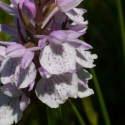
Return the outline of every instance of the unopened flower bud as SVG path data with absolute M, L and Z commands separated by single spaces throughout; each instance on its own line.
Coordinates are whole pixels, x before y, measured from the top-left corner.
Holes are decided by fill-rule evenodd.
M 32 2 L 23 2 L 22 10 L 25 16 L 30 20 L 34 19 L 36 14 L 36 8 L 34 3 Z

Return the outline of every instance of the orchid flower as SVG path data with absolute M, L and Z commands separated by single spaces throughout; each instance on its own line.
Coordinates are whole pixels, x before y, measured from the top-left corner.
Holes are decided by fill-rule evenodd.
M 7 34 L 11 36 L 10 40 L 4 41 L 0 41 L 1 46 L 0 47 L 0 78 L 1 82 L 0 95 L 0 124 L 5 125 L 9 125 L 17 122 L 22 118 L 22 113 L 31 102 L 35 100 L 36 104 L 36 100 L 47 105 L 52 108 L 57 108 L 61 104 L 62 104 L 69 98 L 81 98 L 89 96 L 95 93 L 94 92 L 93 89 L 89 88 L 88 84 L 88 80 L 92 79 L 92 75 L 83 68 L 93 68 L 95 65 L 93 60 L 97 58 L 97 54 L 91 54 L 90 49 L 92 49 L 92 46 L 78 38 L 86 33 L 88 22 L 84 20 L 83 15 L 86 11 L 86 9 L 76 8 L 83 0 L 38 0 L 10 0 L 11 4 L 10 5 L 0 2 L 0 8 L 14 17 L 14 21 L 15 25 L 4 24 L 0 24 L 0 31 Z

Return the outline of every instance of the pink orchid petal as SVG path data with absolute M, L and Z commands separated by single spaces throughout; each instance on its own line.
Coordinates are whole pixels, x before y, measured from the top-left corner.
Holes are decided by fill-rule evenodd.
M 19 4 L 19 8 L 22 9 L 23 2 L 25 2 L 25 1 L 29 1 L 29 0 L 10 0 L 14 7 L 17 9 L 18 8 L 18 4 Z M 30 0 L 31 1 L 31 0 Z
M 39 47 L 30 47 L 32 48 L 28 48 L 26 49 L 32 52 L 41 50 L 40 49 Z
M 5 84 L 10 83 L 15 86 L 19 88 L 25 88 L 29 86 L 35 79 L 36 75 L 36 69 L 34 64 L 32 63 L 29 64 L 26 69 L 21 68 L 21 59 L 19 58 L 5 58 L 2 63 L 1 68 L 1 80 L 2 84 Z
M 6 24 L 0 24 L 0 32 L 2 32 L 8 34 L 12 36 L 18 36 L 17 27 L 15 26 L 10 25 Z
M 21 89 L 22 88 L 26 88 L 27 87 L 35 80 L 36 76 L 36 69 L 34 63 L 31 62 L 25 69 L 21 68 L 19 64 L 15 71 L 15 86 Z
M 24 68 L 25 69 L 31 62 L 34 56 L 34 52 L 28 51 L 30 50 L 25 50 L 25 54 L 23 55 L 22 62 L 22 68 Z
M 19 0 L 10 0 L 14 7 L 17 8 L 19 1 Z M 22 1 L 23 2 L 25 0 L 21 0 L 20 3 Z
M 78 5 L 83 1 L 81 0 L 57 0 L 59 9 L 63 12 L 65 12 L 70 10 Z
M 0 44 L 7 46 L 17 44 L 16 42 L 10 41 L 12 42 L 4 41 L 0 41 Z
M 84 32 L 78 32 L 71 30 L 66 30 L 65 33 L 69 39 L 76 39 L 80 37 L 80 36 L 84 34 Z
M 64 31 L 59 30 L 57 31 L 53 31 L 49 36 L 48 40 L 50 43 L 59 44 L 61 45 L 62 44 L 66 42 L 66 39 L 67 37 Z
M 34 3 L 32 2 L 23 2 L 22 9 L 23 12 L 29 20 L 31 20 L 35 18 L 36 14 L 36 8 Z
M 77 39 L 67 39 L 67 43 L 75 48 L 79 48 L 81 46 L 83 50 L 93 49 L 92 48 L 92 46 L 86 43 L 81 40 Z
M 92 77 L 92 76 L 89 72 L 84 69 L 80 70 L 77 74 L 79 78 L 78 91 L 78 97 L 83 98 L 83 97 L 87 97 L 95 93 L 94 92 L 93 90 L 89 88 L 87 82 L 88 84 L 88 79 L 89 81 Z
M 29 90 L 30 92 L 33 88 L 35 84 L 34 80 L 29 86 L 28 92 Z
M 2 84 L 5 84 L 10 83 L 14 85 L 15 84 L 15 80 L 14 75 L 15 71 L 19 64 L 20 59 L 12 58 L 11 58 L 8 57 L 4 59 L 1 65 L 1 80 Z
M 94 94 L 94 93 L 93 89 L 88 88 L 88 84 L 87 86 L 86 84 L 87 88 L 83 86 L 80 84 L 78 86 L 78 97 L 81 98 L 87 97 L 93 94 Z
M 86 32 L 87 28 L 88 21 L 85 21 L 85 24 L 80 24 L 74 25 L 69 28 L 69 30 L 72 30 L 78 32 Z
M 67 97 L 75 98 L 77 97 L 78 89 L 78 79 L 76 74 L 73 74 L 67 73 L 63 75 L 59 75 L 57 76 L 55 75 L 51 77 L 48 79 L 42 79 L 37 83 L 36 88 L 36 94 L 39 99 L 44 103 L 48 105 L 48 106 L 52 108 L 56 108 L 60 105 L 58 104 L 62 104 L 69 98 Z
M 25 51 L 25 48 L 20 44 L 13 44 L 15 45 L 10 45 L 6 50 L 6 54 L 7 56 L 15 58 L 16 57 L 22 57 Z
M 40 39 L 38 45 L 40 49 L 44 48 L 46 46 L 47 42 L 47 38 L 43 38 L 45 39 Z
M 69 18 L 77 24 L 80 24 L 85 25 L 86 24 L 86 20 L 85 22 L 84 19 L 82 15 L 84 13 L 80 13 L 82 12 L 77 10 L 79 9 L 75 8 L 74 9 L 67 11 L 66 14 Z
M 85 84 L 89 83 L 88 82 L 88 80 L 92 79 L 92 75 L 86 70 L 82 68 L 78 73 L 77 71 L 77 74 L 80 80 L 81 79 L 84 83 L 83 87 L 84 86 L 87 86 Z M 82 84 L 81 83 L 81 85 L 82 85 Z
M 95 58 L 96 59 L 97 59 L 97 55 L 96 54 L 92 54 L 88 51 L 83 51 L 85 50 L 81 47 L 82 48 L 77 48 L 77 55 L 76 62 L 80 65 L 86 68 L 92 68 L 96 65 L 93 64 Z
M 30 102 L 30 98 L 27 97 L 25 93 L 23 93 L 21 99 L 20 104 L 20 108 L 23 112 L 29 104 Z
M 0 8 L 2 9 L 9 14 L 14 15 L 16 14 L 15 8 L 11 7 L 8 5 L 0 1 Z
M 22 90 L 18 90 L 18 88 L 9 83 L 7 84 L 5 84 L 5 85 L 1 87 L 1 91 L 6 95 L 13 98 L 17 98 L 17 97 L 21 96 L 22 92 Z
M 0 91 L 0 125 L 10 125 L 14 123 L 17 123 L 22 117 L 22 111 L 20 110 L 19 101 L 18 99 L 12 98 L 4 94 Z
M 65 73 L 71 70 L 75 70 L 76 68 L 76 53 L 75 49 L 67 44 L 63 44 L 63 46 L 55 45 L 49 45 L 43 48 L 41 51 L 39 61 L 40 59 L 40 63 L 42 67 L 51 74 L 60 74 Z

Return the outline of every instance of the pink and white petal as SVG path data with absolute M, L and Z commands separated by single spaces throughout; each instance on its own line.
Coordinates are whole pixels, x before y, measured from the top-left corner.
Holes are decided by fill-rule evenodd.
M 12 36 L 18 36 L 17 27 L 15 26 L 10 25 L 6 24 L 0 24 L 0 32 L 2 32 L 8 34 Z
M 36 14 L 36 7 L 34 3 L 33 2 L 29 2 L 25 1 L 24 3 L 23 1 L 22 10 L 22 11 L 29 20 L 33 20 L 35 18 Z
M 32 52 L 26 49 L 25 52 L 24 56 L 23 54 L 22 63 L 22 68 L 24 68 L 24 69 L 30 64 L 33 59 L 34 55 L 34 52 Z
M 93 89 L 87 88 L 89 87 L 86 88 L 83 86 L 79 84 L 78 87 L 78 97 L 81 98 L 87 97 L 93 94 L 94 94 L 94 93 Z
M 4 59 L 1 65 L 1 80 L 2 84 L 5 84 L 10 83 L 14 85 L 15 83 L 15 78 L 14 77 L 15 71 L 19 64 L 20 60 L 20 58 L 10 58 L 8 57 Z
M 76 39 L 80 37 L 80 36 L 84 34 L 85 33 L 79 32 L 77 32 L 72 30 L 69 30 L 65 31 L 65 33 L 69 39 Z
M 56 108 L 60 105 L 58 104 L 62 104 L 69 98 L 67 97 L 75 98 L 77 97 L 78 91 L 78 78 L 76 74 L 67 73 L 63 75 L 55 75 L 48 79 L 39 79 L 41 80 L 37 83 L 36 87 L 36 91 L 35 89 L 37 97 L 44 103 L 48 105 L 48 106 L 52 108 Z
M 78 78 L 82 80 L 84 83 L 85 84 L 89 83 L 88 82 L 88 80 L 92 79 L 92 75 L 86 70 L 85 69 L 81 69 L 81 70 L 77 72 Z M 79 83 L 80 83 L 80 82 L 79 81 Z
M 19 1 L 20 0 L 10 0 L 14 7 L 17 8 Z M 23 1 L 24 0 L 22 0 L 22 1 Z
M 4 41 L 0 41 L 0 44 L 7 46 L 17 44 L 16 42 L 10 41 L 12 42 Z
M 40 74 L 42 77 L 43 78 L 47 78 L 51 77 L 51 74 L 48 72 L 42 67 L 41 66 L 38 70 Z
M 9 125 L 15 123 L 13 122 L 17 123 L 22 117 L 22 111 L 20 109 L 19 100 L 14 98 L 12 98 L 6 95 L 1 92 L 0 93 L 0 125 Z
M 61 45 L 63 46 L 59 45 L 56 45 L 52 44 L 52 45 L 50 44 L 42 49 L 40 54 L 40 58 L 39 58 L 41 66 L 45 68 L 44 69 L 50 73 L 51 74 L 58 74 L 56 75 L 68 72 L 71 70 L 75 70 L 76 68 L 76 50 L 72 47 L 65 43 L 66 44 Z
M 22 57 L 26 49 L 20 44 L 13 44 L 15 45 L 11 45 L 7 47 L 6 51 L 6 55 L 9 57 L 15 58 L 16 57 Z
M 55 44 L 59 44 L 60 45 L 66 42 L 66 39 L 67 37 L 64 31 L 60 30 L 56 31 L 54 31 L 49 35 L 50 37 L 48 39 L 49 42 Z
M 79 82 L 78 87 L 78 97 L 82 98 L 85 97 L 89 96 L 95 93 L 94 92 L 93 90 L 89 88 L 87 82 L 88 84 L 88 79 L 89 81 L 92 77 L 92 76 L 89 72 L 84 69 L 81 70 L 77 73 L 79 80 L 78 84 Z
M 26 0 L 10 0 L 14 7 L 17 8 L 19 3 L 20 10 L 21 8 L 22 10 L 22 5 L 24 1 L 28 1 Z
M 30 92 L 33 88 L 35 84 L 34 80 L 29 86 L 28 92 L 29 90 Z
M 20 109 L 23 111 L 26 109 L 30 102 L 30 98 L 27 97 L 25 93 L 23 93 L 21 98 L 20 105 Z
M 0 8 L 2 9 L 9 14 L 14 15 L 16 14 L 16 12 L 15 8 L 11 7 L 8 5 L 0 1 Z
M 93 64 L 95 58 L 96 59 L 97 59 L 97 55 L 96 54 L 92 54 L 88 51 L 84 51 L 84 49 L 82 49 L 82 46 L 81 48 L 77 48 L 77 55 L 76 62 L 80 65 L 86 68 L 92 68 L 96 65 Z
M 82 8 L 73 8 L 73 9 L 77 14 L 82 15 L 87 12 L 87 10 Z
M 71 26 L 70 26 L 69 30 L 73 30 L 77 32 L 81 32 L 86 33 L 88 21 L 85 21 L 85 24 L 79 24 Z
M 46 46 L 47 42 L 47 37 L 43 39 L 41 39 L 39 40 L 38 45 L 40 49 L 44 48 Z
M 36 70 L 35 66 L 33 62 L 31 62 L 25 69 L 21 68 L 21 67 L 19 64 L 15 71 L 15 86 L 19 88 L 25 88 L 29 86 L 35 79 L 36 75 Z
M 63 12 L 64 12 L 68 11 L 72 9 L 78 5 L 83 1 L 81 0 L 57 0 L 59 9 Z
M 17 97 L 21 96 L 22 92 L 22 90 L 20 90 L 16 87 L 9 83 L 1 87 L 1 91 L 6 95 L 13 98 L 17 98 Z
M 84 24 L 85 26 L 86 22 L 85 20 L 84 22 L 84 19 L 82 15 L 78 13 L 73 9 L 68 11 L 67 10 L 66 14 L 69 18 L 77 24 L 82 24 L 83 25 Z
M 73 39 L 69 38 L 71 39 L 67 39 L 67 43 L 75 48 L 79 48 L 80 47 L 84 50 L 92 49 L 92 46 L 86 43 L 81 40 L 77 39 Z

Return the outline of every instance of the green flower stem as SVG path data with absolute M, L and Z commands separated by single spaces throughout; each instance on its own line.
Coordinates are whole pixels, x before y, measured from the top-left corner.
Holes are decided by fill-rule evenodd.
M 117 0 L 117 4 L 116 2 L 117 6 L 118 13 L 119 19 L 119 21 L 121 33 L 122 43 L 123 48 L 124 60 L 124 64 L 125 62 L 125 28 L 123 14 L 122 7 L 121 0 Z
M 47 106 L 46 105 L 47 113 L 48 125 L 52 125 L 53 121 L 52 120 L 52 114 L 51 109 Z
M 111 125 L 109 117 L 107 111 L 104 101 L 100 88 L 98 80 L 95 72 L 94 69 L 90 69 L 91 72 L 93 76 L 93 80 L 95 88 L 99 101 L 101 108 L 102 112 L 105 122 L 106 125 Z
M 83 119 L 79 113 L 77 109 L 70 99 L 68 99 L 69 102 L 72 108 L 78 119 L 81 125 L 85 125 L 85 124 L 83 120 Z
M 62 116 L 61 114 L 62 118 L 62 125 L 69 125 L 68 116 L 67 105 L 66 101 L 65 103 L 61 105 L 61 110 Z
M 45 105 L 37 107 L 36 106 L 37 110 L 37 117 L 38 125 L 47 125 L 47 115 Z M 42 115 L 43 114 L 45 115 Z

